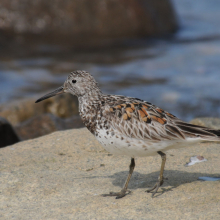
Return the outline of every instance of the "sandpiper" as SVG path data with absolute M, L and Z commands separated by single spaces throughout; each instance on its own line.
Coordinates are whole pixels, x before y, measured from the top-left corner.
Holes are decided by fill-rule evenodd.
M 79 101 L 79 112 L 83 122 L 88 129 L 97 139 L 106 150 L 113 154 L 120 155 L 128 155 L 131 159 L 129 173 L 121 192 L 111 192 L 102 196 L 116 196 L 116 198 L 123 198 L 127 193 L 128 184 L 135 166 L 135 157 L 144 157 L 159 154 L 162 159 L 160 172 L 157 183 L 150 189 L 146 192 L 152 192 L 152 198 L 164 181 L 163 173 L 167 155 L 163 152 L 174 148 L 180 148 L 188 145 L 192 145 L 204 140 L 209 141 L 220 141 L 220 130 L 215 130 L 205 127 L 194 125 L 184 122 L 173 115 L 150 103 L 137 98 L 128 97 L 117 95 L 107 95 L 102 93 L 97 83 L 90 73 L 82 70 L 78 70 L 69 74 L 69 75 L 63 86 L 37 100 L 36 103 L 56 95 L 63 93 L 70 93 L 77 96 Z

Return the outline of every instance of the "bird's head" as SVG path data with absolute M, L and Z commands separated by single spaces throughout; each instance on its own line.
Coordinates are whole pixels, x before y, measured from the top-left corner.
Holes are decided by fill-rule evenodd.
M 44 100 L 59 94 L 66 93 L 72 93 L 70 94 L 75 95 L 78 97 L 86 95 L 92 95 L 93 93 L 97 94 L 101 93 L 97 83 L 91 74 L 83 70 L 77 70 L 75 71 L 70 73 L 63 85 L 64 86 L 62 86 L 51 92 L 38 99 L 35 103 L 37 103 Z

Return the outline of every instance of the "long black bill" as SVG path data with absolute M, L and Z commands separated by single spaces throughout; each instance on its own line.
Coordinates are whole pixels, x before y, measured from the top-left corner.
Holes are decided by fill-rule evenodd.
M 60 94 L 64 93 L 64 89 L 62 85 L 61 87 L 60 87 L 52 92 L 45 95 L 37 100 L 35 103 L 37 103 L 41 101 L 49 98 L 57 95 Z

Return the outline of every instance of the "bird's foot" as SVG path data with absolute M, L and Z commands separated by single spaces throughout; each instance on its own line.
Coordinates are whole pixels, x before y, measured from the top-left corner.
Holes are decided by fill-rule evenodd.
M 123 189 L 119 192 L 111 192 L 108 194 L 103 194 L 101 195 L 105 197 L 110 196 L 116 196 L 116 200 L 117 199 L 121 198 L 130 193 L 131 193 L 131 191 L 126 189 Z
M 152 192 L 152 199 L 157 192 L 160 186 L 162 186 L 163 182 L 163 178 L 160 180 L 159 178 L 158 181 L 156 183 L 151 189 L 145 191 L 149 193 Z

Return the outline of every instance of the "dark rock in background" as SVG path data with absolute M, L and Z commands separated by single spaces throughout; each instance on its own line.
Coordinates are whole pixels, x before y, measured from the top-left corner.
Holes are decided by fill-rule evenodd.
M 84 126 L 80 117 L 81 116 L 75 116 L 65 119 L 59 118 L 49 113 L 47 114 L 38 115 L 14 127 L 17 133 L 22 140 L 25 140 L 34 138 L 42 136 L 53 132 L 58 130 L 62 130 L 74 128 L 80 128 Z
M 28 119 L 37 115 L 40 115 L 44 113 L 51 113 L 56 116 L 59 117 L 63 118 L 67 118 L 77 114 L 78 112 L 78 103 L 77 98 L 69 94 L 67 94 L 56 96 L 39 103 L 35 103 L 36 99 L 45 94 L 39 94 L 39 96 L 34 98 L 27 99 L 16 101 L 6 104 L 4 104 L 0 105 L 0 116 L 6 118 L 13 126 L 25 121 Z
M 11 125 L 5 118 L 0 117 L 0 147 L 3 147 L 14 144 L 20 141 L 19 138 Z
M 174 11 L 170 0 L 128 0 L 82 0 L 78 1 L 66 0 L 48 1 L 40 0 L 36 1 L 22 0 L 13 1 L 1 0 L 0 5 L 0 27 L 1 33 L 0 41 L 9 42 L 14 39 L 19 43 L 27 44 L 29 40 L 35 43 L 41 41 L 51 43 L 59 43 L 83 47 L 90 45 L 100 45 L 100 39 L 110 39 L 135 37 L 158 36 L 174 32 L 177 28 L 177 23 Z
M 10 132 L 15 133 L 11 125 L 13 125 L 15 130 L 18 136 L 16 140 L 14 136 L 4 139 L 1 140 L 0 146 L 4 146 L 9 145 L 15 143 L 19 141 L 18 137 L 22 140 L 25 140 L 34 138 L 48 134 L 58 130 L 62 130 L 74 128 L 80 128 L 84 126 L 78 113 L 78 103 L 77 98 L 69 94 L 67 94 L 56 96 L 39 103 L 35 103 L 36 100 L 44 94 L 39 94 L 39 97 L 21 100 L 5 104 L 0 105 L 0 115 L 3 121 L 2 127 L 0 135 L 2 136 L 3 132 L 10 133 Z M 10 139 L 11 138 L 11 142 L 5 141 Z

